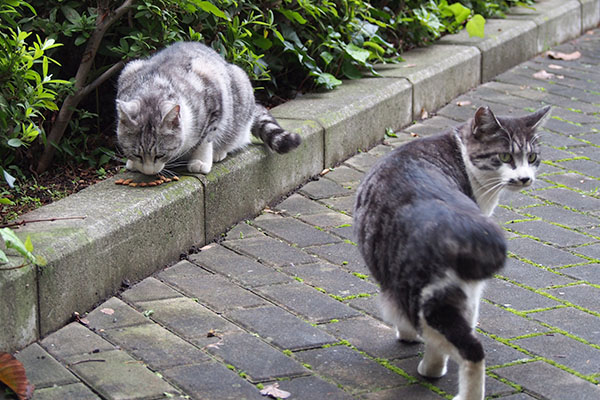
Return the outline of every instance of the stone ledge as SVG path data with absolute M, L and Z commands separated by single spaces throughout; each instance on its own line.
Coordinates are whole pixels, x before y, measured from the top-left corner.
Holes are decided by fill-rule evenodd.
M 488 36 L 484 39 L 469 39 L 464 32 L 444 38 L 438 45 L 405 53 L 404 57 L 417 65 L 413 70 L 401 66 L 380 68 L 384 77 L 347 82 L 336 91 L 305 96 L 273 109 L 273 113 L 286 128 L 301 133 L 305 143 L 295 152 L 282 156 L 255 145 L 215 166 L 208 176 L 184 177 L 181 181 L 154 188 L 131 188 L 114 185 L 112 179 L 28 214 L 25 219 L 84 216 L 85 220 L 72 220 L 30 224 L 17 230 L 19 236 L 31 235 L 36 252 L 48 258 L 48 266 L 36 269 L 28 268 L 0 273 L 0 350 L 11 352 L 63 326 L 75 311 L 83 313 L 118 290 L 124 278 L 133 281 L 145 277 L 164 265 L 178 259 L 179 254 L 193 245 L 202 245 L 225 231 L 237 221 L 255 215 L 266 205 L 303 183 L 326 167 L 335 165 L 360 149 L 368 148 L 383 138 L 386 128 L 397 129 L 410 123 L 424 109 L 432 111 L 442 106 L 454 96 L 533 56 L 541 34 L 557 34 L 550 29 L 541 29 L 533 20 L 488 20 Z M 574 8 L 563 16 L 552 9 L 552 27 L 567 23 L 578 27 L 567 32 L 575 32 L 598 23 L 600 17 L 588 14 L 600 9 L 600 0 L 581 0 L 579 18 L 574 18 Z M 11 255 L 11 267 L 21 261 Z

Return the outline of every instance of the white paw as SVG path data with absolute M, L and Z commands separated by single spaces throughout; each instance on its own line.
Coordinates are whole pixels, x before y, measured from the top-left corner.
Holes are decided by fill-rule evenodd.
M 432 365 L 427 365 L 424 361 L 426 360 L 421 360 L 419 364 L 417 369 L 419 374 L 422 376 L 430 378 L 439 378 L 445 375 L 447 371 L 447 367 L 444 362 L 444 364 Z
M 126 169 L 132 171 L 130 170 L 135 170 L 135 167 L 133 165 L 133 161 L 129 159 L 127 159 L 125 167 Z
M 402 331 L 397 328 L 396 327 L 396 332 L 395 332 L 397 340 L 406 342 L 417 343 L 422 343 L 423 341 L 422 339 L 415 331 L 411 330 L 402 330 Z
M 214 153 L 213 156 L 213 161 L 215 162 L 219 162 L 223 160 L 227 157 L 227 151 L 224 151 L 220 153 Z
M 188 163 L 187 168 L 189 172 L 194 173 L 198 173 L 207 174 L 211 171 L 212 165 L 212 163 L 207 163 L 200 160 L 190 160 Z

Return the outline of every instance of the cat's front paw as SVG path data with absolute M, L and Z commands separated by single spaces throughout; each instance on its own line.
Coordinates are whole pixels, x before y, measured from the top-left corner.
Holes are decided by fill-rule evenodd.
M 215 162 L 219 162 L 223 160 L 227 157 L 227 151 L 225 151 L 218 153 L 214 153 L 213 157 L 213 161 Z
M 129 159 L 127 159 L 125 167 L 127 170 L 132 171 L 136 170 L 136 169 L 133 164 L 133 161 Z
M 418 365 L 417 370 L 420 375 L 425 377 L 432 378 L 440 378 L 446 374 L 447 370 L 446 362 L 436 363 L 427 363 L 424 358 Z
M 187 168 L 189 172 L 194 173 L 208 174 L 211 171 L 212 167 L 212 163 L 208 163 L 200 160 L 192 160 L 188 162 Z

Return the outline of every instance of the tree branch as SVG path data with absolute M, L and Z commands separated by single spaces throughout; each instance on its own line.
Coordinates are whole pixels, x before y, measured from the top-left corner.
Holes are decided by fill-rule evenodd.
M 111 25 L 123 16 L 130 8 L 134 4 L 136 0 L 125 0 L 113 13 L 109 10 L 103 14 L 99 13 L 96 19 L 96 28 L 88 40 L 81 62 L 75 76 L 75 92 L 65 98 L 54 124 L 53 125 L 48 136 L 44 151 L 37 165 L 37 172 L 41 173 L 47 170 L 53 159 L 56 149 L 56 147 L 59 143 L 77 106 L 81 100 L 101 83 L 111 76 L 106 73 L 114 74 L 124 65 L 120 62 L 114 65 L 120 65 L 120 68 L 111 68 L 89 85 L 85 86 L 90 71 L 104 35 Z M 100 11 L 100 4 L 97 9 Z

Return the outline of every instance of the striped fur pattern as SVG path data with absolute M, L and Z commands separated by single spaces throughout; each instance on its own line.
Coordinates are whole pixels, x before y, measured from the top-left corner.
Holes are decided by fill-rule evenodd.
M 171 45 L 147 59 L 135 60 L 126 65 L 119 77 L 116 105 L 118 117 L 117 130 L 118 143 L 128 161 L 126 167 L 150 175 L 157 174 L 167 166 L 186 165 L 189 172 L 206 174 L 211 170 L 213 162 L 221 161 L 230 153 L 240 149 L 250 143 L 250 134 L 257 136 L 271 149 L 279 153 L 285 153 L 297 147 L 302 140 L 298 134 L 284 131 L 264 106 L 256 104 L 251 84 L 247 75 L 241 68 L 227 62 L 213 50 L 203 44 L 191 42 L 179 42 Z
M 424 376 L 438 378 L 446 374 L 448 358 L 453 358 L 459 365 L 459 392 L 454 400 L 483 400 L 485 391 L 484 382 L 485 371 L 484 350 L 474 331 L 478 316 L 479 303 L 485 281 L 500 270 L 505 261 L 507 247 L 503 232 L 491 216 L 501 190 L 506 188 L 520 190 L 532 184 L 540 161 L 536 128 L 548 114 L 549 107 L 523 117 L 496 117 L 488 107 L 478 108 L 472 119 L 453 130 L 431 137 L 416 139 L 393 151 L 375 164 L 358 189 L 354 212 L 355 235 L 362 255 L 373 276 L 382 289 L 379 298 L 384 318 L 395 326 L 398 339 L 408 341 L 423 341 L 426 345 L 424 355 L 418 366 L 418 372 Z

